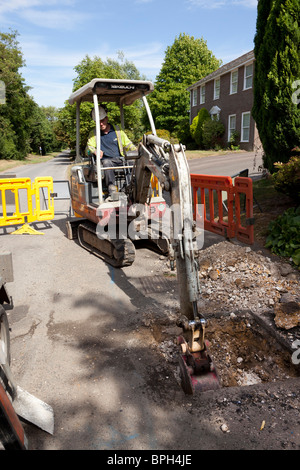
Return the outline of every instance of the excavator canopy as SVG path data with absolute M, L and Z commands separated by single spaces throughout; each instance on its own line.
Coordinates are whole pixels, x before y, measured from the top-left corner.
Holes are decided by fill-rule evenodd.
M 137 80 L 107 79 L 100 79 L 96 78 L 87 83 L 69 96 L 69 104 L 79 103 L 84 101 L 93 102 L 93 96 L 96 92 L 99 102 L 114 102 L 120 105 L 130 105 L 136 100 L 145 96 L 153 91 L 154 87 L 153 83 L 149 81 Z

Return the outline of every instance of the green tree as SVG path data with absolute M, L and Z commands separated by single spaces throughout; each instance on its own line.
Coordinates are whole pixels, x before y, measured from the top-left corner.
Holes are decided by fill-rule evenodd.
M 299 0 L 259 0 L 258 5 L 258 10 L 254 51 L 256 60 L 254 84 L 254 104 L 252 112 L 256 123 L 264 151 L 264 164 L 272 173 L 274 169 L 274 163 L 279 161 L 284 163 L 288 161 L 291 155 L 291 150 L 300 144 L 300 113 L 299 100 L 293 99 L 295 87 L 300 77 L 300 30 L 299 25 L 300 5 Z
M 31 106 L 31 114 L 28 120 L 28 124 L 30 128 L 30 148 L 32 152 L 36 153 L 40 153 L 40 148 L 43 155 L 44 155 L 53 151 L 61 149 L 61 143 L 58 142 L 54 131 L 54 123 L 55 121 L 53 113 L 54 113 L 54 108 L 39 107 L 32 99 Z
M 59 113 L 59 109 L 53 106 L 49 106 L 45 107 L 43 105 L 40 109 L 42 116 L 42 120 L 45 126 L 48 130 L 49 136 L 49 148 L 53 151 L 58 151 L 62 149 L 65 145 L 65 141 L 57 136 L 58 117 Z
M 43 147 L 43 153 L 55 150 L 58 146 L 51 120 L 47 116 L 42 108 L 39 107 L 28 93 L 30 89 L 25 83 L 19 71 L 25 64 L 17 39 L 18 34 L 15 30 L 8 33 L 0 33 L 0 80 L 5 86 L 5 99 L 3 104 L 0 104 L 0 158 L 5 159 L 24 159 L 30 151 L 39 153 L 39 148 Z
M 140 73 L 133 63 L 124 59 L 123 53 L 119 52 L 117 61 L 109 58 L 104 62 L 98 55 L 91 58 L 88 54 L 84 58 L 74 69 L 77 74 L 73 81 L 73 92 L 86 84 L 90 81 L 95 78 L 126 79 L 146 79 Z M 70 148 L 75 148 L 76 138 L 76 105 L 70 106 L 67 101 L 64 107 L 60 110 L 58 115 L 59 121 L 55 127 L 58 138 L 66 141 Z M 137 142 L 143 133 L 144 130 L 141 125 L 142 109 L 142 104 L 138 102 L 131 106 L 124 108 L 124 118 L 126 131 L 132 140 Z M 91 118 L 90 114 L 93 107 L 92 103 L 82 103 L 81 108 L 80 130 L 81 140 L 81 150 L 84 151 L 89 133 L 94 127 L 94 123 Z M 115 103 L 102 103 L 107 109 L 111 123 L 120 124 L 120 114 L 119 109 Z
M 0 127 L 2 131 L 0 141 L 0 158 L 5 159 L 24 159 L 29 149 L 29 134 L 26 120 L 28 111 L 27 94 L 28 88 L 25 86 L 24 81 L 19 72 L 19 68 L 24 66 L 24 62 L 23 57 L 18 45 L 17 37 L 18 33 L 14 30 L 9 33 L 0 33 L 0 80 L 5 84 L 5 103 L 0 105 Z
M 189 112 L 190 96 L 187 87 L 220 67 L 221 61 L 217 59 L 207 47 L 206 41 L 202 38 L 198 39 L 183 33 L 176 38 L 172 46 L 168 47 L 165 54 L 165 58 L 161 69 L 156 79 L 154 92 L 149 96 L 149 101 L 156 126 L 159 128 L 164 128 L 186 138 L 189 134 Z

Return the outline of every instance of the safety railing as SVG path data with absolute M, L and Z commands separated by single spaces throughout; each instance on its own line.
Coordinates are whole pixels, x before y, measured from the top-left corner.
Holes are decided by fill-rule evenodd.
M 191 183 L 193 195 L 194 213 L 194 220 L 198 220 L 203 217 L 203 225 L 204 229 L 222 236 L 229 239 L 236 238 L 241 241 L 248 244 L 253 244 L 254 240 L 253 198 L 252 179 L 245 177 L 236 177 L 233 184 L 232 178 L 227 176 L 218 176 L 191 174 Z M 241 199 L 244 198 L 245 216 L 241 216 Z M 202 212 L 198 211 L 198 205 L 202 207 Z M 225 211 L 224 204 L 225 199 L 227 202 Z
M 16 225 L 38 221 L 47 221 L 54 218 L 53 187 L 53 181 L 52 177 L 37 177 L 32 184 L 30 178 L 8 178 L 0 179 L 0 194 L 1 198 L 0 203 L 0 226 L 5 226 Z M 45 197 L 47 202 L 44 205 Z

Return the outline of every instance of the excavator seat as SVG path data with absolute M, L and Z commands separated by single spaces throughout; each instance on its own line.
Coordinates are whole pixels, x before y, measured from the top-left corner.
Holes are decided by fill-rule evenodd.
M 122 166 L 128 166 L 128 168 L 119 168 L 116 166 L 114 171 L 116 179 L 116 184 L 119 190 L 119 191 L 123 188 L 124 184 L 127 185 L 131 182 L 131 171 L 132 169 L 129 161 L 125 157 L 121 157 L 123 164 Z M 97 170 L 95 158 L 94 156 L 90 156 L 90 164 L 83 167 L 83 171 L 84 177 L 86 182 L 91 183 L 97 183 Z M 102 173 L 102 178 L 103 182 L 105 181 L 104 170 Z M 129 158 L 132 159 L 132 157 Z

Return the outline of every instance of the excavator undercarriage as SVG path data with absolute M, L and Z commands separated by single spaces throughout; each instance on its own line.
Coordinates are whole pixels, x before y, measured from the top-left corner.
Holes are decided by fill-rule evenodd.
M 96 227 L 94 223 L 87 221 L 79 224 L 77 234 L 80 245 L 89 251 L 102 259 L 111 265 L 119 268 L 129 266 L 134 262 L 135 256 L 135 247 L 133 243 L 130 239 L 121 239 L 99 238 L 97 235 Z

